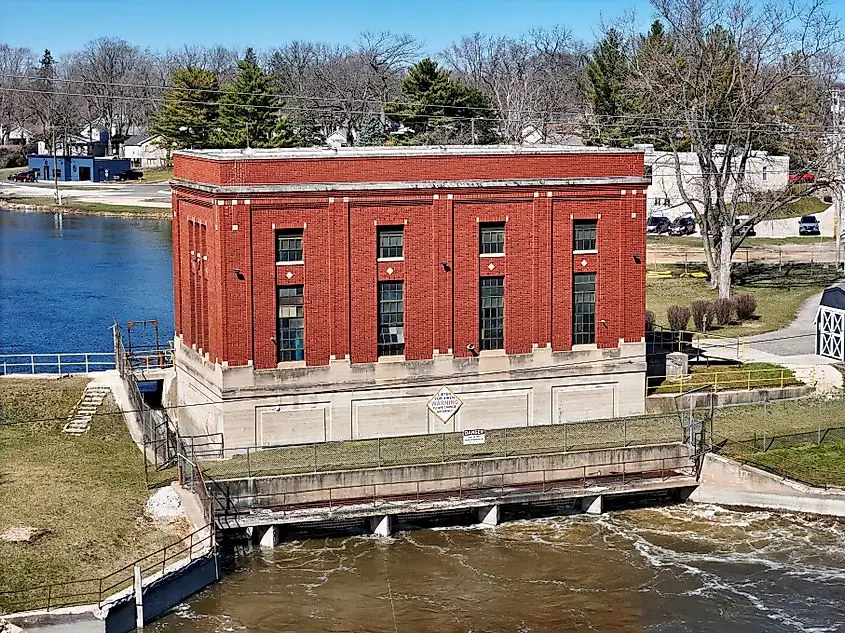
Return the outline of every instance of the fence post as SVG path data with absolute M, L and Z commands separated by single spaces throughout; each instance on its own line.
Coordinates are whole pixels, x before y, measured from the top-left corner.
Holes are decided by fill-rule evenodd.
M 248 477 L 252 477 L 251 460 L 251 453 L 250 455 L 251 448 L 247 446 L 247 471 Z
M 85 357 L 85 373 L 88 374 L 89 372 L 89 357 L 88 353 L 86 353 L 84 359 Z
M 751 370 L 748 370 L 747 377 L 747 390 L 750 391 L 751 389 Z
M 382 466 L 381 453 L 380 437 L 377 437 L 377 466 L 380 467 Z
M 61 374 L 61 354 L 57 354 L 57 361 L 58 373 Z
M 34 374 L 36 373 L 35 368 L 35 359 L 34 355 L 30 355 L 31 361 L 31 373 Z
M 509 456 L 508 443 L 508 429 L 509 428 L 505 427 L 504 432 L 504 456 L 507 457 Z
M 623 418 L 623 447 L 627 447 L 628 446 L 627 437 L 627 418 Z
M 141 567 L 137 563 L 134 567 L 134 589 L 136 613 L 136 629 L 143 630 L 144 626 L 143 605 L 143 590 L 141 572 Z
M 318 450 L 317 443 L 313 443 L 314 449 L 313 454 L 314 462 L 314 472 L 318 472 Z
M 713 385 L 714 391 L 718 390 L 718 371 L 717 371 L 715 372 L 714 373 L 714 381 Z
M 780 374 L 780 387 L 783 388 L 784 386 L 784 371 L 785 370 L 781 369 Z

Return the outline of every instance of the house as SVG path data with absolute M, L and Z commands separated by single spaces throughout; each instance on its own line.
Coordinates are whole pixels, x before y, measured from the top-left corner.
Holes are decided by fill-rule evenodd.
M 693 152 L 678 152 L 678 166 L 673 152 L 655 150 L 653 145 L 643 144 L 634 147 L 643 151 L 646 170 L 651 173 L 651 183 L 647 191 L 649 216 L 654 215 L 665 216 L 671 220 L 691 213 L 689 206 L 683 200 L 677 176 L 680 172 L 684 190 L 690 198 L 701 199 L 702 184 L 701 169 L 697 154 Z M 757 192 L 782 190 L 788 186 L 789 166 L 789 156 L 773 156 L 764 150 L 752 151 L 746 163 L 742 197 L 746 198 Z M 724 146 L 717 146 L 716 152 L 724 153 Z M 733 187 L 728 187 L 728 195 L 733 195 Z M 717 156 L 717 161 L 722 161 L 721 156 Z
M 185 434 L 223 433 L 227 448 L 429 434 L 470 429 L 535 426 L 643 413 L 645 402 L 645 189 L 642 151 L 589 147 L 533 146 L 416 146 L 322 149 L 182 150 L 174 153 L 173 220 L 176 385 L 167 397 Z M 427 407 L 444 384 L 462 401 L 459 411 L 442 419 Z
M 527 124 L 521 131 L 521 137 L 522 143 L 527 145 L 542 144 L 569 145 L 584 145 L 583 140 L 579 135 L 568 132 L 564 129 L 557 130 L 553 125 L 548 128 L 542 128 L 533 124 Z
M 67 156 L 94 157 L 104 157 L 107 151 L 110 137 L 106 127 L 98 123 L 90 123 L 77 132 L 57 134 L 55 152 L 60 155 Z M 42 140 L 37 143 L 37 154 L 52 154 L 46 142 Z
M 7 146 L 15 146 L 20 147 L 28 145 L 32 142 L 34 135 L 29 129 L 16 125 L 6 126 L 0 125 L 0 145 Z
M 348 134 L 346 129 L 340 129 L 326 137 L 325 144 L 333 148 L 347 147 L 349 145 L 348 140 Z
M 140 168 L 157 168 L 164 167 L 167 162 L 168 154 L 167 150 L 160 146 L 161 135 L 157 134 L 141 133 L 126 138 L 122 145 L 120 155 L 122 157 L 130 160 L 133 167 Z

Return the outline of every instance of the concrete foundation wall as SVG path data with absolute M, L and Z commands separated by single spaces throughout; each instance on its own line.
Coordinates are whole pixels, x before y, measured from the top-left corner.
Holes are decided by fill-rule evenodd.
M 716 392 L 714 406 L 719 407 L 746 404 L 756 404 L 781 400 L 788 400 L 808 396 L 814 392 L 814 388 L 804 385 L 799 385 L 780 388 L 762 388 L 749 390 Z M 667 394 L 651 395 L 646 398 L 645 408 L 648 413 L 675 413 L 679 409 L 689 409 L 691 401 L 694 408 L 709 407 L 711 394 L 707 392 L 679 396 L 675 394 Z
M 845 491 L 837 490 L 826 490 L 805 485 L 715 454 L 707 454 L 703 463 L 699 485 L 689 498 L 693 502 L 718 504 L 730 506 L 763 508 L 824 515 L 845 516 Z
M 679 444 L 671 444 L 557 454 L 476 460 L 471 461 L 398 467 L 231 480 L 220 480 L 218 490 L 225 490 L 240 509 L 277 505 L 327 502 L 330 498 L 334 502 L 378 496 L 413 495 L 499 486 L 515 486 L 546 481 L 574 480 L 670 469 L 684 470 L 692 467 L 690 447 Z
M 524 427 L 640 414 L 644 412 L 645 368 L 643 343 L 620 344 L 620 348 L 553 353 L 549 348 L 537 349 L 531 354 L 453 358 L 450 354 L 423 361 L 352 364 L 348 361 L 333 361 L 329 366 L 255 371 L 252 367 L 229 368 L 214 364 L 182 344 L 177 344 L 177 415 L 181 430 L 187 434 L 224 433 L 226 451 L 240 447 L 305 443 L 439 433 L 481 428 Z M 457 414 L 445 424 L 428 410 L 426 405 L 441 385 L 446 385 L 464 402 Z

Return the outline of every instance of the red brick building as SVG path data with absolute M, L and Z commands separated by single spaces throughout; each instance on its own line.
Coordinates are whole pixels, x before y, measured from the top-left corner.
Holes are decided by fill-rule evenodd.
M 175 306 L 179 364 L 195 390 L 225 400 L 233 394 L 255 393 L 254 408 L 238 407 L 237 441 L 260 444 L 372 436 L 356 431 L 356 395 L 349 407 L 319 394 L 338 382 L 374 401 L 372 415 L 401 413 L 407 424 L 385 434 L 373 420 L 363 425 L 381 435 L 425 431 L 431 424 L 409 419 L 430 414 L 418 406 L 435 385 L 448 382 L 456 393 L 471 382 L 487 399 L 509 379 L 542 377 L 542 393 L 525 393 L 525 403 L 510 402 L 519 424 L 562 422 L 560 412 L 572 410 L 570 401 L 554 409 L 554 388 L 576 386 L 588 376 L 632 373 L 639 392 L 633 395 L 616 379 L 612 409 L 574 406 L 585 417 L 642 411 L 644 364 L 646 178 L 642 152 L 597 147 L 454 147 L 183 151 L 174 156 L 173 231 Z M 205 431 L 228 431 L 225 406 L 191 415 L 191 423 Z M 276 393 L 284 398 L 297 393 L 296 402 L 276 404 L 272 422 L 263 423 L 260 399 Z M 305 425 L 320 424 L 305 398 L 327 403 L 322 414 L 323 432 L 301 432 Z M 384 403 L 388 380 L 395 395 L 398 382 L 407 401 Z M 190 400 L 184 378 L 178 390 L 180 404 Z M 588 404 L 599 392 L 588 391 L 579 401 Z

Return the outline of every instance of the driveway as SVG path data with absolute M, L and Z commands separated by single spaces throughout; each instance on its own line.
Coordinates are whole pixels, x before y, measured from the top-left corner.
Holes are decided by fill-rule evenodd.
M 798 225 L 799 217 L 792 218 L 762 221 L 754 225 L 758 237 L 785 237 L 798 236 Z M 826 210 L 820 213 L 814 214 L 819 222 L 819 226 L 822 236 L 834 237 L 834 211 L 833 206 L 829 206 Z

